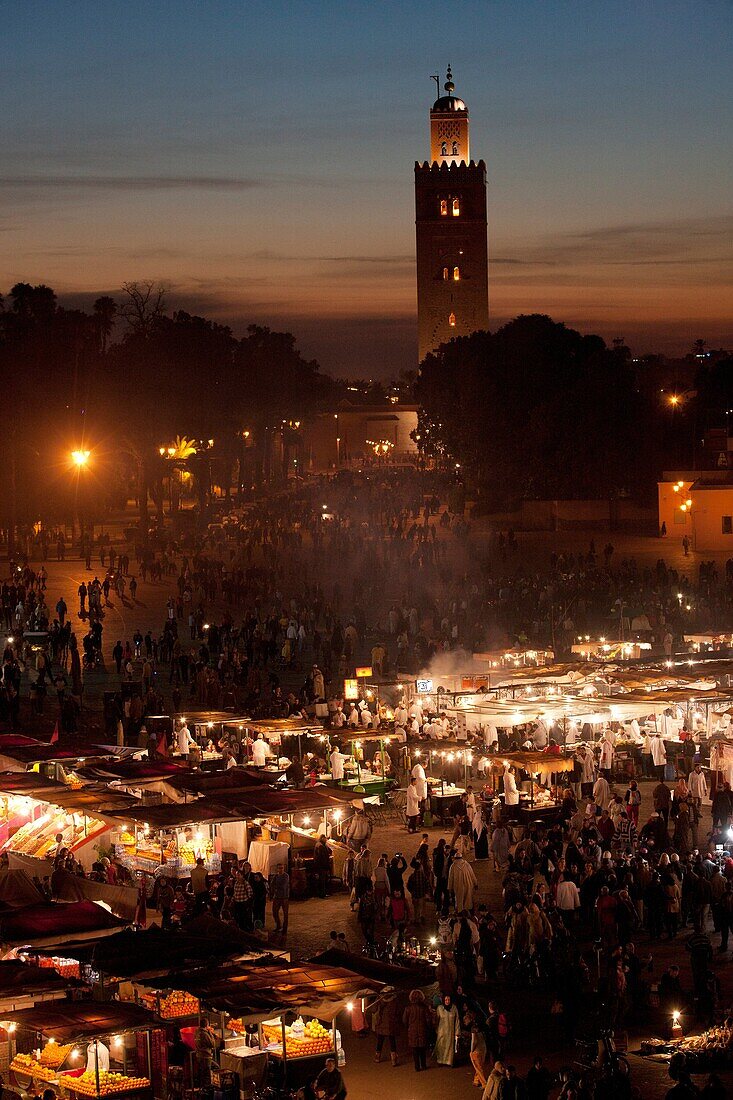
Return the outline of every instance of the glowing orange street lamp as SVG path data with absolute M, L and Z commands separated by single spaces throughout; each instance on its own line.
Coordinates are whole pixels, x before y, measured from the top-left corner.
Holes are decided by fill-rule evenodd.
M 680 402 L 680 397 L 676 394 L 672 394 L 669 398 L 669 402 L 671 406 L 676 407 Z
M 88 450 L 77 449 L 71 452 L 72 463 L 79 468 L 86 466 L 88 464 L 90 456 L 90 451 Z

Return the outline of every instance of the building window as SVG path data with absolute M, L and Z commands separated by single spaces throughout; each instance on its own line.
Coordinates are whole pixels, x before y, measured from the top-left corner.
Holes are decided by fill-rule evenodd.
M 448 322 L 450 327 L 455 327 L 456 325 L 456 319 L 455 315 L 452 311 L 449 316 Z
M 722 534 L 733 534 L 733 516 L 722 516 Z
M 450 276 L 449 269 L 448 267 L 444 267 L 443 270 L 443 279 L 444 281 L 448 281 Z
M 447 153 L 447 144 L 445 141 L 441 142 L 441 156 L 445 157 L 445 156 L 449 155 Z
M 460 215 L 460 203 L 458 197 L 452 199 L 452 214 L 455 218 Z
M 452 143 L 452 155 L 457 157 L 458 153 L 458 144 L 455 140 Z
M 440 199 L 440 212 L 441 216 L 447 216 L 448 212 L 448 203 L 446 199 Z
M 461 276 L 460 275 L 460 270 L 458 266 L 453 266 L 453 272 L 452 277 L 454 281 L 459 281 Z

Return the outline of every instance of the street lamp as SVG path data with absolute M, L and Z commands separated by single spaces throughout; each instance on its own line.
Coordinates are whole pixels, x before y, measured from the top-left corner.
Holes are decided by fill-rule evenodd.
M 72 461 L 77 468 L 82 468 L 88 464 L 90 456 L 90 451 L 88 450 L 77 449 L 72 451 L 71 454 Z

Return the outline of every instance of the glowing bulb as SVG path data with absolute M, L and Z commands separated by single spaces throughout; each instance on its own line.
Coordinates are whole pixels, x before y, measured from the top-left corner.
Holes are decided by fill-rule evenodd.
M 303 824 L 307 826 L 308 825 L 310 825 L 311 820 L 309 816 L 304 816 L 303 819 Z

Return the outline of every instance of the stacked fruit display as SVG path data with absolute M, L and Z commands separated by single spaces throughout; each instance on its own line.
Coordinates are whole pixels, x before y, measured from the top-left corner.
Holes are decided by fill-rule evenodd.
M 286 1052 L 289 1057 L 306 1057 L 326 1053 L 332 1049 L 332 1038 L 330 1032 L 317 1021 L 313 1020 L 305 1024 L 303 1030 L 294 1032 L 292 1027 L 286 1027 L 285 1032 Z M 280 1047 L 282 1042 L 282 1032 L 280 1026 L 263 1024 L 263 1037 L 268 1045 L 276 1044 Z
M 159 1005 L 155 993 L 147 993 L 143 995 L 142 1000 L 145 1006 L 150 1010 L 156 1012 L 164 1019 L 171 1019 L 198 1015 L 200 1006 L 198 999 L 185 991 L 173 991 L 165 996 L 161 996 Z
M 129 1077 L 120 1073 L 104 1071 L 99 1072 L 99 1090 L 97 1090 L 97 1081 L 95 1072 L 85 1071 L 82 1075 L 75 1077 L 63 1075 L 60 1082 L 67 1088 L 82 1095 L 97 1096 L 116 1094 L 150 1087 L 149 1079 L 142 1077 Z
M 52 1082 L 56 1080 L 56 1074 L 47 1066 L 43 1065 L 33 1057 L 27 1054 L 17 1053 L 10 1066 L 10 1069 L 30 1076 L 38 1080 Z
M 80 966 L 77 960 L 56 957 L 38 957 L 37 961 L 37 965 L 41 968 L 55 969 L 62 977 L 69 978 L 80 978 Z
M 73 1044 L 58 1044 L 49 1042 L 41 1052 L 40 1061 L 42 1065 L 52 1068 L 59 1068 L 63 1063 L 72 1049 Z

